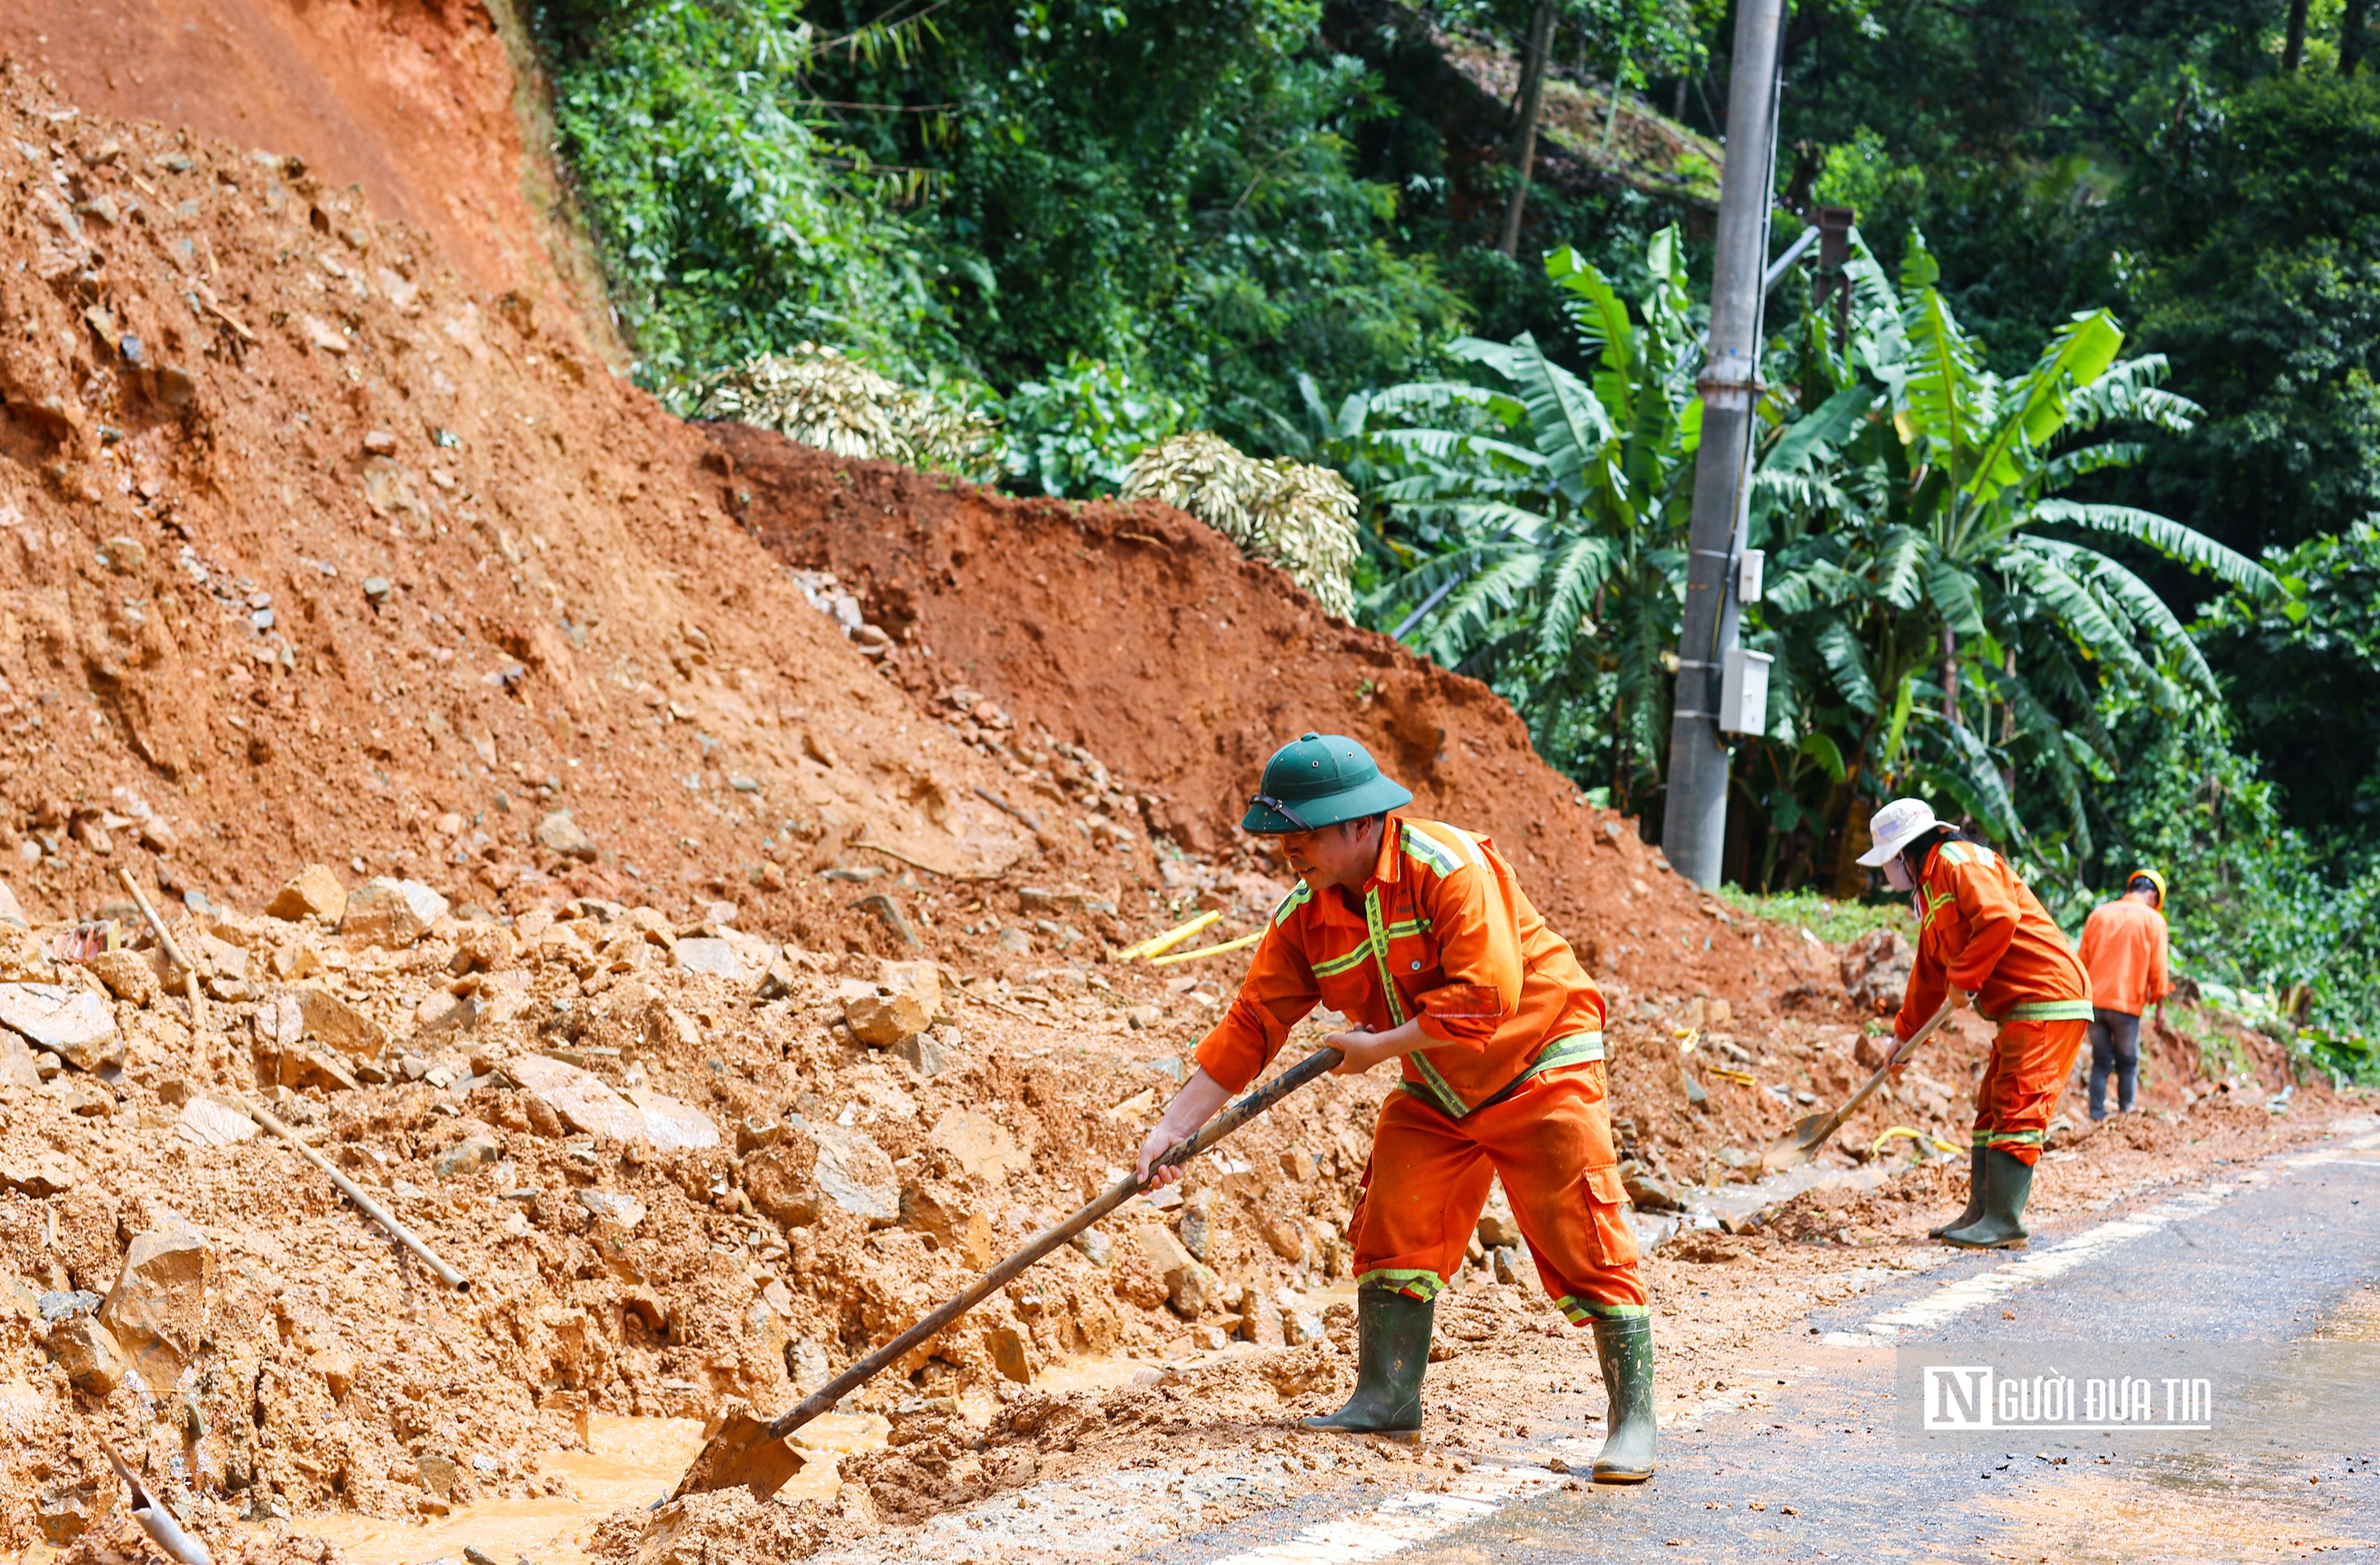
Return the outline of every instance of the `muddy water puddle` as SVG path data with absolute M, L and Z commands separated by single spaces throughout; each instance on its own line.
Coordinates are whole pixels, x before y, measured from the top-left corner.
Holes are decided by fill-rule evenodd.
M 698 1420 L 595 1415 L 589 1418 L 589 1450 L 554 1450 L 541 1459 L 541 1471 L 567 1481 L 570 1495 L 487 1500 L 424 1523 L 398 1522 L 344 1512 L 302 1517 L 290 1530 L 336 1543 L 353 1565 L 407 1565 L 442 1559 L 458 1559 L 472 1546 L 504 1561 L 524 1557 L 539 1565 L 585 1565 L 587 1533 L 601 1518 L 624 1507 L 650 1505 L 669 1494 L 702 1445 L 703 1425 Z M 795 1443 L 816 1456 L 779 1493 L 787 1503 L 829 1496 L 837 1488 L 840 1455 L 882 1449 L 890 1427 L 882 1415 L 838 1413 L 822 1415 L 800 1430 Z

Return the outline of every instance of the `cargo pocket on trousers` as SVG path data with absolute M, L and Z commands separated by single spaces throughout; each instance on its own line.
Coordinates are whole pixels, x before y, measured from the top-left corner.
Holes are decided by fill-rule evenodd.
M 1615 1166 L 1586 1170 L 1585 1175 L 1588 1192 L 1589 1227 L 1597 1263 L 1609 1268 L 1633 1264 L 1640 1260 L 1640 1251 L 1625 1216 L 1625 1189 Z

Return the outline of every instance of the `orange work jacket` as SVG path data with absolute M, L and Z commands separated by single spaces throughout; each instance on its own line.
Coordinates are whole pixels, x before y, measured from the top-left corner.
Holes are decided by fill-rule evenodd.
M 1232 1093 L 1245 1088 L 1280 1049 L 1291 1027 L 1321 1002 L 1371 1031 L 1385 1031 L 1417 1016 L 1423 1033 L 1442 1043 L 1404 1056 L 1402 1087 L 1457 1119 L 1547 1069 L 1603 1057 L 1604 1000 L 1564 940 L 1550 930 L 1520 888 L 1512 867 L 1489 841 L 1439 822 L 1415 820 L 1391 813 L 1373 872 L 1358 893 L 1299 886 L 1281 902 L 1256 948 L 1251 967 L 1233 1003 L 1196 1051 L 1198 1065 Z
M 2098 906 L 2086 920 L 2078 956 L 2089 977 L 2095 1005 L 2137 1017 L 2170 991 L 2168 970 L 2168 924 L 2158 910 L 2128 895 Z
M 1973 995 L 1977 1011 L 1991 1022 L 2093 1019 L 2089 978 L 2063 933 L 2002 857 L 1981 844 L 1947 840 L 1930 851 L 1912 900 L 1920 926 L 1916 957 L 1896 1026 L 1897 1037 L 1905 1040 L 1936 1013 L 1951 985 Z

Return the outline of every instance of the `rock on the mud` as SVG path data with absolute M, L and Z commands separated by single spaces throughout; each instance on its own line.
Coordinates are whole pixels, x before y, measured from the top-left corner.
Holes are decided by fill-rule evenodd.
M 1914 960 L 1914 949 L 1897 930 L 1880 928 L 1869 931 L 1845 946 L 1840 959 L 1840 971 L 1846 995 L 1854 1004 L 1882 1014 L 1899 1009 Z
M 450 906 L 445 898 L 420 881 L 377 876 L 348 896 L 339 928 L 351 939 L 393 948 L 402 948 L 415 943 Z
M 1281 1320 L 1284 1340 L 1288 1345 L 1295 1346 L 1324 1341 L 1327 1335 L 1326 1323 L 1320 1311 L 1309 1308 L 1288 1308 L 1281 1311 Z
M 176 1122 L 176 1134 L 192 1145 L 212 1146 L 234 1145 L 259 1134 L 257 1125 L 243 1113 L 226 1104 L 206 1096 L 194 1096 L 184 1104 Z
M 748 980 L 748 975 L 734 945 L 722 938 L 696 936 L 678 940 L 674 947 L 674 959 L 679 970 L 720 977 L 740 984 Z
M 112 1480 L 103 1484 L 94 1481 L 52 1486 L 42 1491 L 34 1509 L 44 1537 L 53 1545 L 69 1545 L 112 1511 L 123 1486 Z
M 123 1378 L 127 1365 L 108 1328 L 91 1316 L 76 1316 L 50 1327 L 45 1344 L 50 1358 L 63 1367 L 74 1387 L 89 1395 L 103 1397 L 113 1391 Z
M 644 1205 L 633 1195 L 583 1188 L 574 1193 L 576 1201 L 599 1220 L 613 1223 L 624 1230 L 633 1230 L 642 1221 L 646 1214 Z
M 124 950 L 97 952 L 83 964 L 103 983 L 115 999 L 145 1007 L 154 1002 L 162 991 L 162 977 L 158 958 L 151 953 Z
M 577 824 L 568 809 L 558 809 L 546 814 L 535 830 L 534 836 L 539 846 L 560 856 L 585 862 L 593 862 L 599 857 L 599 851 L 593 839 Z
M 740 1182 L 747 1196 L 763 1215 L 790 1227 L 806 1227 L 818 1221 L 820 1195 L 815 1177 L 817 1146 L 807 1134 L 785 1134 L 782 1133 L 774 1141 L 746 1157 L 740 1168 Z
M 1177 1231 L 1183 1246 L 1195 1258 L 1202 1262 L 1208 1258 L 1215 1221 L 1216 1195 L 1212 1189 L 1201 1189 L 1186 1198 L 1178 1220 Z
M 80 1180 L 78 1168 L 61 1154 L 55 1152 L 13 1155 L 0 1161 L 0 1188 L 39 1199 L 65 1193 Z
M 485 1136 L 468 1135 L 441 1151 L 432 1161 L 433 1171 L 441 1178 L 463 1177 L 474 1173 L 480 1168 L 497 1161 L 502 1155 L 495 1143 Z
M 843 1014 L 853 1034 L 864 1043 L 878 1049 L 889 1049 L 918 1035 L 931 1024 L 931 1014 L 916 996 L 905 991 L 852 996 L 844 1002 Z
M 211 1251 L 205 1237 L 188 1224 L 175 1223 L 135 1235 L 128 1252 L 123 1271 L 97 1315 L 155 1392 L 170 1388 L 203 1337 L 213 1268 Z
M 0 1027 L 0 1087 L 12 1086 L 38 1087 L 42 1078 L 31 1050 L 18 1034 Z
M 1167 1274 L 1168 1302 L 1176 1314 L 1186 1320 L 1195 1321 L 1210 1308 L 1220 1303 L 1221 1284 L 1214 1272 L 1201 1263 L 1193 1263 Z
M 640 1087 L 630 1087 L 625 1096 L 642 1115 L 646 1137 L 659 1150 L 699 1149 L 719 1146 L 722 1140 L 715 1123 L 700 1110 L 684 1101 Z
M 14 1030 L 34 1047 L 49 1050 L 79 1070 L 91 1071 L 123 1063 L 126 1048 L 108 1003 L 87 990 L 49 984 L 0 984 L 0 1026 Z
M 866 1133 L 830 1123 L 808 1126 L 817 1147 L 815 1177 L 819 1190 L 838 1205 L 875 1228 L 892 1226 L 900 1219 L 900 1186 L 890 1159 Z
M 351 1058 L 369 1058 L 381 1054 L 389 1041 L 383 1029 L 372 1019 L 331 990 L 309 985 L 297 989 L 291 997 L 298 1008 L 298 1019 L 303 1033 Z
M 648 1138 L 647 1123 L 643 1111 L 589 1072 L 545 1055 L 524 1055 L 508 1062 L 504 1068 L 528 1093 L 552 1110 L 565 1125 L 575 1132 L 609 1137 L 621 1142 L 638 1142 Z
M 20 927 L 30 927 L 29 922 L 14 892 L 5 880 L 0 880 L 0 923 L 7 923 Z
M 797 1390 L 807 1393 L 814 1390 L 832 1377 L 832 1372 L 825 1353 L 813 1340 L 804 1337 L 788 1343 L 783 1354 L 789 1376 Z
M 1030 1384 L 1032 1377 L 1026 1340 L 1017 1328 L 1007 1326 L 992 1326 L 983 1332 L 983 1343 L 997 1371 L 1006 1379 L 1020 1384 Z
M 991 1263 L 991 1228 L 984 1212 L 957 1190 L 936 1182 L 905 1185 L 901 1197 L 901 1220 L 905 1226 L 932 1235 L 938 1245 L 958 1255 L 968 1267 L 980 1270 Z
M 934 1076 L 948 1066 L 948 1050 L 955 1046 L 956 1029 L 943 1025 L 894 1044 L 889 1052 L 906 1062 L 922 1076 Z M 945 1043 L 945 1035 L 953 1041 Z
M 312 864 L 280 888 L 265 909 L 268 916 L 289 922 L 311 918 L 335 924 L 344 917 L 348 899 L 346 891 L 335 872 L 326 866 Z
M 953 1109 L 941 1115 L 929 1132 L 929 1144 L 956 1160 L 966 1175 L 997 1183 L 1004 1180 L 1012 1170 L 1026 1160 L 1010 1132 L 989 1116 L 971 1110 Z
M 1667 1211 L 1682 1210 L 1685 1204 L 1682 1196 L 1670 1184 L 1632 1162 L 1622 1165 L 1621 1171 L 1623 1186 L 1632 1203 L 1641 1209 L 1651 1211 Z

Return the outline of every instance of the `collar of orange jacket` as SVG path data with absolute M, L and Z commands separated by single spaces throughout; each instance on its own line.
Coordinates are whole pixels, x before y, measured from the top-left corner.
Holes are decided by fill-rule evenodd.
M 1374 884 L 1392 883 L 1400 879 L 1402 870 L 1401 832 L 1403 817 L 1397 812 L 1390 812 L 1384 817 L 1382 839 L 1374 868 L 1366 889 Z

